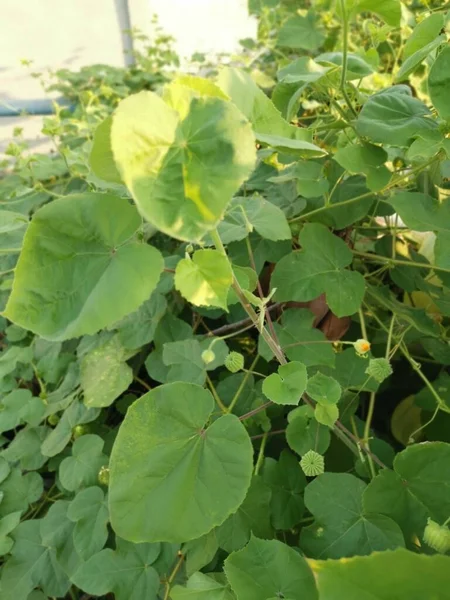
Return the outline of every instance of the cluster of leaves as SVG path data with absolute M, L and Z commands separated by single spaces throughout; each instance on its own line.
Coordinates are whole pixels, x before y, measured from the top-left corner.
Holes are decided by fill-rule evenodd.
M 249 9 L 259 16 L 262 54 L 253 63 L 273 84 L 269 98 L 247 71 L 226 66 L 213 78 L 148 72 L 148 82 L 124 92 L 120 84 L 106 100 L 101 89 L 79 95 L 75 114 L 61 108 L 44 126 L 58 150 L 54 156 L 27 155 L 18 141 L 8 149 L 15 162 L 1 182 L 0 288 L 2 305 L 0 371 L 0 596 L 5 600 L 72 598 L 254 600 L 329 600 L 347 598 L 447 598 L 450 540 L 450 392 L 448 328 L 450 313 L 450 216 L 448 200 L 450 59 L 447 11 L 401 6 L 399 0 L 340 0 L 336 4 L 318 0 L 309 10 L 299 10 L 295 1 L 251 0 Z

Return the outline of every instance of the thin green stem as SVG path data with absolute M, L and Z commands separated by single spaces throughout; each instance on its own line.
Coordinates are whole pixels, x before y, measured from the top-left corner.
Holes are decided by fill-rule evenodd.
M 410 434 L 409 439 L 409 443 L 413 443 L 415 442 L 415 438 L 418 433 L 424 429 L 433 422 L 437 415 L 441 407 L 437 406 L 431 417 L 427 422 L 423 424 L 413 432 Z
M 183 556 L 185 555 L 180 552 L 178 554 L 179 557 L 177 562 L 168 579 L 165 584 L 166 586 L 165 592 L 163 600 L 169 600 L 171 587 L 174 580 L 177 574 L 183 563 L 185 557 Z
M 421 369 L 421 364 L 414 360 L 411 356 L 406 346 L 403 341 L 398 343 L 398 347 L 402 354 L 405 358 L 410 364 L 413 369 L 422 380 L 431 393 L 435 399 L 437 403 L 439 408 L 446 405 L 443 399 L 439 395 L 434 388 L 432 384 L 424 374 Z M 371 311 L 371 316 L 389 336 L 389 330 L 373 311 Z M 392 334 L 392 338 L 399 339 L 399 337 Z
M 294 218 L 289 221 L 291 223 L 304 220 L 328 210 L 332 210 L 332 209 L 350 205 L 366 198 L 373 197 L 377 194 L 380 195 L 389 190 L 413 175 L 425 169 L 432 164 L 436 160 L 435 156 L 433 159 L 415 168 L 411 169 L 406 173 L 394 179 L 383 188 L 376 193 L 370 191 L 344 201 L 332 204 L 328 206 L 325 205 Z
M 393 314 L 391 320 L 389 328 L 387 343 L 386 347 L 385 358 L 389 360 L 391 348 L 392 343 L 393 331 L 396 318 L 395 314 Z
M 402 266 L 419 268 L 433 270 L 443 272 L 450 273 L 450 269 L 436 266 L 436 265 L 398 259 L 393 259 L 393 258 L 369 253 L 352 250 L 353 254 L 356 256 L 377 262 L 386 263 L 394 265 L 398 265 Z
M 358 313 L 359 315 L 361 332 L 363 339 L 368 340 L 367 328 L 366 327 L 365 318 L 363 312 L 361 308 L 359 308 Z
M 369 407 L 364 429 L 364 442 L 367 448 L 370 448 L 370 429 L 373 417 L 375 405 L 376 397 L 375 391 L 370 393 Z M 368 460 L 372 478 L 375 477 L 376 473 L 372 459 L 370 455 L 368 455 Z
M 236 278 L 233 275 L 233 282 L 232 286 L 242 306 L 252 321 L 254 325 L 258 326 L 258 315 L 246 298 L 240 285 Z M 260 329 L 260 333 L 272 352 L 281 364 L 286 364 L 286 359 L 282 350 L 267 330 L 264 325 Z M 226 251 L 220 238 L 216 230 L 211 232 L 211 236 L 214 244 L 219 251 L 227 257 Z
M 149 391 L 152 389 L 150 385 L 138 376 L 136 374 L 133 379 L 137 382 L 143 387 Z
M 257 460 L 254 470 L 254 476 L 258 475 L 263 463 L 264 459 L 264 452 L 268 437 L 268 432 L 265 432 L 261 440 L 261 442 Z
M 343 96 L 346 102 L 348 107 L 352 113 L 355 118 L 358 116 L 348 96 L 346 88 L 347 67 L 348 53 L 348 20 L 346 11 L 345 0 L 340 0 L 341 9 L 343 25 L 343 54 L 342 67 L 340 88 Z
M 221 400 L 215 388 L 213 383 L 208 374 L 206 374 L 206 380 L 212 394 L 216 402 L 223 414 L 227 414 L 228 410 Z
M 243 391 L 252 371 L 256 365 L 259 359 L 259 355 L 257 354 L 251 365 L 249 370 L 245 372 L 245 375 L 229 406 L 228 406 L 227 410 L 228 414 L 232 412 L 242 392 Z

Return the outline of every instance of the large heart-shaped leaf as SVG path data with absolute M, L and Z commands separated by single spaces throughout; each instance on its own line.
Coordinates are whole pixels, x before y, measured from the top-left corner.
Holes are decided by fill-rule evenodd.
M 318 596 L 313 575 L 305 559 L 292 548 L 277 540 L 264 540 L 252 537 L 248 545 L 241 550 L 230 555 L 225 562 L 225 572 L 232 588 L 236 593 L 239 600 L 268 600 L 274 598 L 284 598 L 292 600 L 317 600 Z
M 154 93 L 144 91 L 129 97 L 119 105 L 113 118 L 111 140 L 114 157 L 122 177 L 133 196 L 142 215 L 156 227 L 167 234 L 182 240 L 198 240 L 208 231 L 215 228 L 231 198 L 253 169 L 256 157 L 255 142 L 250 125 L 233 104 L 217 97 L 196 97 L 190 88 L 180 84 L 175 105 L 181 112 L 177 112 Z
M 235 415 L 224 415 L 206 427 L 215 406 L 211 393 L 195 384 L 177 382 L 158 387 L 141 398 L 130 407 L 120 429 L 113 448 L 110 465 L 110 509 L 113 528 L 121 537 L 135 542 L 152 541 L 187 541 L 201 536 L 220 524 L 239 507 L 245 497 L 250 484 L 252 467 L 252 445 L 244 427 Z
M 26 233 L 22 252 L 18 262 L 12 292 L 3 315 L 13 322 L 50 340 L 61 340 L 93 333 L 117 321 L 140 306 L 150 295 L 157 283 L 163 267 L 162 255 L 155 249 L 136 240 L 134 236 L 141 223 L 138 213 L 125 199 L 108 194 L 84 193 L 55 200 L 37 211 Z M 126 293 L 116 294 L 117 289 L 125 289 Z
M 343 560 L 308 561 L 316 577 L 320 597 L 329 600 L 361 600 L 365 598 L 373 600 L 419 600 L 426 598 L 445 599 L 448 582 L 450 562 L 449 557 L 420 555 L 414 552 L 409 552 L 403 549 L 398 549 L 394 551 L 376 552 L 366 557 L 354 557 Z
M 409 90 L 406 86 L 397 86 L 377 93 L 370 97 L 361 110 L 357 122 L 357 131 L 362 135 L 376 142 L 397 146 L 407 146 L 414 136 L 426 130 L 436 129 L 437 123 L 428 117 L 432 115 L 424 103 L 410 95 Z
M 392 549 L 404 545 L 404 538 L 398 525 L 390 518 L 381 514 L 364 512 L 362 499 L 366 484 L 355 476 L 344 473 L 326 473 L 319 476 L 306 487 L 305 494 L 305 504 L 309 511 L 315 516 L 316 522 L 310 526 L 302 529 L 300 541 L 302 547 L 308 555 L 317 558 L 339 558 L 356 554 L 364 555 L 376 550 Z
M 439 54 L 433 64 L 429 74 L 428 83 L 428 90 L 433 104 L 441 117 L 449 122 L 450 118 L 450 110 L 448 101 L 450 92 L 450 49 L 447 45 Z

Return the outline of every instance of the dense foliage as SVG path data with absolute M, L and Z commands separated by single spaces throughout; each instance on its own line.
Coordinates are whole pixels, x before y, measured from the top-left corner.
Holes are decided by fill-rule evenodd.
M 123 600 L 329 600 L 449 598 L 450 548 L 450 353 L 450 213 L 448 195 L 450 171 L 450 79 L 449 16 L 441 5 L 402 4 L 397 0 L 315 0 L 307 10 L 294 0 L 251 0 L 248 7 L 259 18 L 259 40 L 244 40 L 243 67 L 207 68 L 210 78 L 172 73 L 177 61 L 166 37 L 143 55 L 131 71 L 96 66 L 75 74 L 62 71 L 54 85 L 75 105 L 45 120 L 44 130 L 55 142 L 52 156 L 28 154 L 18 130 L 0 184 L 1 353 L 0 358 L 0 596 L 4 600 L 87 599 L 93 596 Z

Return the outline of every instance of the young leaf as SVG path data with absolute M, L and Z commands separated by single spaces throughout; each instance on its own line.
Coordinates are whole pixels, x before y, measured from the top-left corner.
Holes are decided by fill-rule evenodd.
M 0 520 L 0 556 L 2 556 L 9 553 L 14 544 L 13 539 L 9 535 L 18 525 L 20 523 L 21 511 L 17 511 L 9 514 L 4 517 Z
M 298 404 L 306 388 L 307 382 L 307 373 L 305 365 L 296 361 L 283 365 L 278 368 L 278 373 L 273 373 L 263 380 L 262 390 L 264 395 L 277 404 Z
M 404 538 L 399 526 L 390 518 L 380 514 L 364 512 L 362 499 L 366 484 L 355 476 L 343 473 L 326 473 L 317 477 L 305 489 L 305 505 L 314 516 L 316 520 L 314 524 L 302 529 L 300 540 L 301 547 L 311 556 L 315 558 L 340 558 L 349 556 L 368 554 L 375 550 L 384 550 L 404 546 Z
M 41 451 L 46 456 L 52 457 L 62 452 L 69 442 L 71 438 L 73 430 L 77 425 L 88 423 L 96 419 L 99 413 L 99 409 L 88 408 L 80 401 L 74 399 L 64 412 L 55 428 L 49 434 L 42 445 Z
M 450 92 L 450 49 L 447 45 L 438 55 L 431 68 L 428 79 L 428 88 L 431 100 L 434 106 L 438 112 L 440 117 L 447 121 L 450 121 L 450 111 L 448 99 Z
M 67 515 L 70 520 L 76 523 L 73 534 L 73 539 L 75 548 L 80 557 L 85 561 L 98 552 L 104 547 L 108 536 L 107 524 L 109 520 L 109 514 L 103 491 L 98 487 L 89 487 L 79 492 L 72 501 L 68 508 Z
M 124 348 L 131 350 L 137 349 L 153 341 L 155 331 L 167 308 L 167 301 L 163 295 L 155 292 L 149 299 L 141 305 L 137 311 L 129 315 L 111 327 L 116 330 L 120 341 Z
M 87 353 L 81 363 L 81 383 L 84 393 L 84 404 L 89 407 L 107 407 L 128 388 L 133 380 L 132 370 L 125 362 L 127 355 L 117 336 L 115 336 L 104 344 Z
M 444 14 L 439 12 L 431 14 L 420 22 L 416 24 L 411 34 L 407 39 L 403 49 L 403 57 L 406 59 L 425 46 L 434 40 L 439 34 L 444 25 Z
M 126 200 L 112 195 L 96 193 L 84 193 L 55 200 L 37 211 L 27 231 L 15 275 L 13 288 L 4 313 L 7 318 L 47 339 L 57 341 L 94 333 L 137 309 L 155 288 L 163 267 L 162 257 L 157 250 L 145 244 L 132 240 L 141 223 L 138 213 Z M 116 294 L 116 289 L 127 289 L 127 294 Z
M 120 174 L 115 163 L 111 146 L 111 135 L 112 117 L 109 116 L 97 126 L 94 133 L 92 149 L 89 158 L 89 163 L 92 170 L 95 175 L 104 181 L 119 184 L 123 184 Z
M 242 199 L 242 206 L 250 223 L 261 237 L 274 241 L 291 239 L 291 232 L 287 220 L 282 210 L 275 205 L 261 197 L 254 197 L 250 198 Z
M 306 16 L 297 15 L 290 18 L 286 21 L 279 31 L 276 45 L 291 48 L 299 48 L 305 50 L 316 50 L 321 46 L 325 39 L 324 35 L 317 23 L 317 17 L 314 11 L 309 11 Z
M 367 137 L 374 142 L 397 146 L 408 146 L 414 136 L 424 131 L 438 128 L 436 122 L 430 118 L 430 112 L 424 103 L 405 92 L 404 86 L 397 86 L 379 92 L 370 97 L 364 105 L 358 117 L 357 128 L 359 134 Z
M 308 367 L 318 365 L 323 365 L 334 366 L 335 360 L 335 353 L 331 344 L 327 342 L 324 334 L 318 329 L 313 327 L 314 315 L 310 310 L 299 308 L 284 310 L 281 319 L 281 325 L 274 323 L 274 327 L 279 341 L 282 348 L 289 360 L 301 362 Z M 266 360 L 270 360 L 273 355 L 260 335 L 258 351 Z
M 16 511 L 26 511 L 29 505 L 37 501 L 41 497 L 43 490 L 43 481 L 41 476 L 37 472 L 32 472 L 24 474 L 17 468 L 13 468 L 9 474 L 0 484 L 0 494 L 1 498 L 0 507 L 0 518 Z
M 123 178 L 144 217 L 158 229 L 175 238 L 191 241 L 199 240 L 206 232 L 216 227 L 230 199 L 253 169 L 256 156 L 253 136 L 250 126 L 234 105 L 219 98 L 209 97 L 196 98 L 187 87 L 181 85 L 179 95 L 185 94 L 184 111 L 179 114 L 154 93 L 144 91 L 129 97 L 121 102 L 113 117 L 111 138 L 114 157 Z
M 141 398 L 130 407 L 121 426 L 112 451 L 110 466 L 110 489 L 109 500 L 112 526 L 119 535 L 135 542 L 150 541 L 186 541 L 197 538 L 224 522 L 229 515 L 238 509 L 245 497 L 250 483 L 252 467 L 252 446 L 244 427 L 234 415 L 222 416 L 205 429 L 214 407 L 212 394 L 195 384 L 175 383 L 158 387 Z M 147 518 L 150 513 L 156 518 Z
M 334 235 L 325 227 L 319 224 L 306 224 L 300 233 L 299 240 L 303 251 L 295 251 L 280 260 L 276 266 L 272 278 L 272 287 L 278 288 L 275 297 L 279 301 L 298 301 L 302 302 L 313 300 L 325 291 L 328 304 L 333 313 L 340 317 L 352 314 L 357 311 L 361 303 L 365 287 L 364 279 L 361 274 L 343 269 L 352 262 L 352 254 L 345 242 Z
M 98 435 L 88 434 L 76 439 L 72 448 L 72 456 L 64 459 L 61 463 L 59 469 L 59 475 L 61 483 L 68 491 L 75 491 L 82 487 L 92 486 L 96 483 L 99 470 L 107 462 L 107 458 L 102 452 L 104 442 Z
M 324 455 L 330 444 L 330 432 L 329 428 L 319 423 L 316 419 L 303 415 L 297 415 L 291 416 L 293 411 L 289 415 L 289 422 L 286 431 L 286 437 L 289 447 L 300 456 L 306 454 L 309 450 L 313 450 Z
M 317 372 L 313 377 L 309 378 L 307 386 L 307 393 L 311 398 L 320 404 L 325 405 L 336 404 L 339 400 L 342 394 L 342 390 L 338 382 L 333 378 L 323 374 L 321 372 Z
M 329 427 L 333 427 L 336 421 L 339 417 L 339 411 L 338 407 L 334 404 L 317 404 L 315 408 L 314 415 L 316 420 L 320 423 Z
M 44 416 L 45 406 L 41 398 L 33 397 L 30 391 L 26 389 L 17 389 L 4 396 L 0 402 L 0 433 L 14 429 L 23 422 L 28 423 L 38 424 Z
M 179 586 L 175 586 L 170 593 L 172 600 L 199 600 L 236 600 L 228 584 L 223 584 L 202 573 L 197 572 L 190 577 L 185 587 Z
M 226 67 L 220 71 L 218 78 L 218 86 L 229 96 L 231 100 L 252 124 L 257 139 L 265 135 L 272 137 L 267 143 L 275 143 L 279 146 L 283 143 L 286 150 L 312 156 L 321 156 L 325 154 L 324 150 L 312 144 L 312 134 L 308 131 L 289 124 L 262 90 L 258 87 L 249 74 L 234 68 Z M 296 141 L 308 142 L 310 146 L 303 145 L 295 146 Z
M 417 66 L 421 64 L 426 58 L 433 51 L 447 39 L 442 35 L 431 41 L 431 42 L 419 49 L 405 60 L 395 77 L 395 81 L 399 82 L 407 80 L 410 74 L 413 73 Z M 431 89 L 429 89 L 430 93 L 431 96 Z
M 224 567 L 226 576 L 238 598 L 248 600 L 268 600 L 275 597 L 282 597 L 294 600 L 318 600 L 318 595 L 313 575 L 305 559 L 292 548 L 277 540 L 262 540 L 252 536 L 248 545 L 241 550 L 232 554 L 226 559 Z
M 278 530 L 288 530 L 293 528 L 299 523 L 303 516 L 304 512 L 303 492 L 306 485 L 306 479 L 295 456 L 287 450 L 283 450 L 277 463 L 273 458 L 266 458 L 264 464 L 263 477 L 264 481 L 268 484 L 272 492 L 270 503 L 271 522 L 274 528 Z
M 41 520 L 29 520 L 20 524 L 13 533 L 14 544 L 11 557 L 3 567 L 1 581 L 2 600 L 26 600 L 29 594 L 35 587 L 40 586 L 47 596 L 64 597 L 70 586 L 70 581 L 58 561 L 55 548 L 43 543 L 41 535 Z
M 217 250 L 207 249 L 196 251 L 191 258 L 185 258 L 178 262 L 175 273 L 175 287 L 187 300 L 196 306 L 215 306 L 227 310 L 227 296 L 233 280 L 231 265 L 227 257 Z
M 102 596 L 111 592 L 117 600 L 157 600 L 160 584 L 158 572 L 153 566 L 161 551 L 161 545 L 157 543 L 153 544 L 131 544 L 117 537 L 116 542 L 116 550 L 105 549 L 94 555 L 81 565 L 72 578 L 75 585 L 87 593 L 97 596 Z
M 252 534 L 267 539 L 273 538 L 273 533 L 270 522 L 270 515 L 269 508 L 271 497 L 271 490 L 266 484 L 262 478 L 258 476 L 254 476 L 251 484 L 244 501 L 236 513 L 232 514 L 221 526 L 216 529 L 217 540 L 220 547 L 229 553 L 240 549 L 247 544 Z

